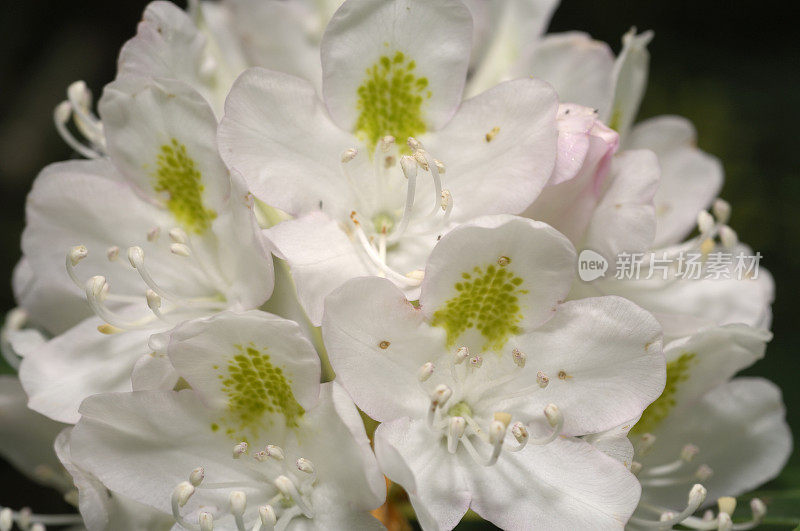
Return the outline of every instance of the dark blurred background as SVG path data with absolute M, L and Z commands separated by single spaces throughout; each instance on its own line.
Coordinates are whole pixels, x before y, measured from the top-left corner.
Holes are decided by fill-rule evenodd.
M 800 125 L 800 45 L 795 18 L 785 1 L 760 2 L 665 0 L 564 0 L 554 17 L 549 31 L 583 30 L 619 49 L 621 35 L 632 26 L 656 31 L 651 46 L 651 75 L 640 118 L 663 114 L 680 114 L 691 119 L 699 131 L 699 147 L 721 158 L 728 176 L 721 196 L 734 205 L 731 223 L 742 239 L 764 255 L 763 263 L 774 275 L 777 286 L 773 329 L 775 336 L 765 358 L 746 372 L 772 378 L 782 389 L 796 440 L 800 439 L 800 359 L 800 331 L 798 327 L 800 284 L 800 140 L 795 128 Z M 116 56 L 122 43 L 132 36 L 146 2 L 137 0 L 79 0 L 5 0 L 0 3 L 0 215 L 0 278 L 8 279 L 19 256 L 19 236 L 23 226 L 25 196 L 36 173 L 46 164 L 74 156 L 54 130 L 51 117 L 54 106 L 64 98 L 68 83 L 83 78 L 96 94 L 114 77 Z M 800 521 L 800 458 L 796 452 L 783 474 L 758 493 L 770 502 L 770 519 L 775 529 L 793 529 Z M 52 512 L 68 509 L 58 494 L 34 486 L 0 460 L 0 504 L 16 507 L 32 504 L 37 511 Z M 15 305 L 8 281 L 0 291 L 0 309 L 3 313 Z

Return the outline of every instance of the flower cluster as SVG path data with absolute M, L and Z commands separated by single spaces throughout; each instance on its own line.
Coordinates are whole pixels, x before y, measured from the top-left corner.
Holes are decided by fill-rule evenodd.
M 191 2 L 187 12 L 163 0 L 148 5 L 136 34 L 120 51 L 117 79 L 106 86 L 95 110 L 86 84 L 74 82 L 53 115 L 60 135 L 84 158 L 48 165 L 37 178 L 28 199 L 22 258 L 12 279 L 19 307 L 8 315 L 2 333 L 3 356 L 19 373 L 0 380 L 0 453 L 36 480 L 61 491 L 81 514 L 53 515 L 1 509 L 0 530 L 74 524 L 96 529 L 362 530 L 383 528 L 403 498 L 424 530 L 452 530 L 469 510 L 504 529 L 667 529 L 678 524 L 696 529 L 748 529 L 758 524 L 767 507 L 754 498 L 750 522 L 732 524 L 735 497 L 778 474 L 792 446 L 778 389 L 766 380 L 733 376 L 765 354 L 773 289 L 770 273 L 693 278 L 650 260 L 637 261 L 637 274 L 579 279 L 577 254 L 588 251 L 607 264 L 622 256 L 694 257 L 706 269 L 715 256 L 755 255 L 728 225 L 731 206 L 716 197 L 723 181 L 720 162 L 695 147 L 692 125 L 671 115 L 634 123 L 647 79 L 649 33 L 626 33 L 619 56 L 581 32 L 544 35 L 554 0 L 405 0 L 224 0 Z M 719 510 L 694 515 L 716 502 Z

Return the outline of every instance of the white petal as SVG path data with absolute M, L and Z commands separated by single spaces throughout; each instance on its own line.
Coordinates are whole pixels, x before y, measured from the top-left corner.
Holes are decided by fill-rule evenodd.
M 517 379 L 496 391 L 496 399 L 502 400 L 504 395 L 533 386 L 536 390 L 522 398 L 512 399 L 513 409 L 499 405 L 497 410 L 524 411 L 528 418 L 542 420 L 544 407 L 553 402 L 564 415 L 564 431 L 571 435 L 582 435 L 610 429 L 638 415 L 662 393 L 665 379 L 665 364 L 661 346 L 659 325 L 650 314 L 622 298 L 609 296 L 567 302 L 559 306 L 551 320 L 533 332 L 512 339 L 510 343 L 527 355 L 527 362 Z M 539 390 L 535 379 L 539 370 L 549 378 L 548 386 Z
M 433 325 L 441 325 L 448 333 L 448 345 L 465 345 L 477 351 L 502 348 L 510 336 L 536 327 L 552 315 L 558 302 L 564 300 L 572 280 L 575 263 L 575 249 L 565 237 L 546 224 L 512 216 L 494 216 L 480 219 L 457 228 L 442 238 L 433 251 L 427 264 L 420 301 L 423 312 Z
M 635 27 L 623 36 L 623 48 L 615 62 L 613 73 L 613 98 L 611 103 L 600 108 L 604 122 L 620 133 L 620 137 L 624 140 L 635 119 L 646 88 L 649 69 L 649 53 L 646 46 L 653 37 L 653 31 L 648 31 L 637 35 Z
M 561 102 L 575 103 L 597 109 L 609 101 L 611 94 L 612 71 L 614 62 L 614 57 L 607 43 L 593 40 L 586 34 L 579 32 L 549 34 L 534 46 L 530 46 L 513 69 L 516 77 L 530 76 L 549 82 L 555 89 Z
M 621 252 L 642 252 L 651 248 L 656 229 L 656 217 L 653 205 L 653 198 L 659 185 L 659 163 L 650 151 L 626 151 L 614 157 L 608 187 L 593 214 L 587 231 L 584 246 L 602 254 L 612 263 Z
M 450 118 L 461 100 L 470 54 L 472 27 L 470 13 L 459 0 L 429 2 L 422 0 L 349 0 L 336 12 L 328 25 L 321 44 L 324 99 L 335 121 L 345 130 L 359 132 L 371 146 L 384 135 L 392 135 L 404 142 L 407 137 L 442 127 Z M 385 94 L 388 98 L 383 102 L 378 94 Z M 395 113 L 405 115 L 402 121 Z
M 427 150 L 446 165 L 445 188 L 449 189 L 453 197 L 454 218 L 462 221 L 479 215 L 507 213 L 518 214 L 533 201 L 547 182 L 555 165 L 557 140 L 556 119 L 557 101 L 555 92 L 545 83 L 531 79 L 510 81 L 499 85 L 463 103 L 451 121 L 441 131 L 422 137 Z
M 691 409 L 699 398 L 712 389 L 728 380 L 741 370 L 751 365 L 764 356 L 766 345 L 772 336 L 769 332 L 752 328 L 741 324 L 732 324 L 724 326 L 708 328 L 691 336 L 673 341 L 667 344 L 664 349 L 667 366 L 667 385 L 661 397 L 646 410 L 634 431 L 638 433 L 653 432 L 667 415 L 674 415 L 685 408 Z
M 661 169 L 660 185 L 655 200 L 657 219 L 657 229 L 654 248 L 677 243 L 695 228 L 698 213 L 709 206 L 720 190 L 723 180 L 723 169 L 718 159 L 696 148 L 696 132 L 692 124 L 684 118 L 673 116 L 659 116 L 645 121 L 635 126 L 626 142 L 626 149 L 650 149 L 656 153 Z
M 89 318 L 65 333 L 56 337 L 24 358 L 20 371 L 20 378 L 30 399 L 28 404 L 30 408 L 60 422 L 75 423 L 79 418 L 78 407 L 86 397 L 99 393 L 117 391 L 127 391 L 131 389 L 131 372 L 137 360 L 148 352 L 147 339 L 154 330 L 137 330 L 103 335 L 96 328 L 104 322 L 97 318 Z
M 238 437 L 249 440 L 258 438 L 266 425 L 277 433 L 287 428 L 295 427 L 306 410 L 314 406 L 319 395 L 320 365 L 316 352 L 296 323 L 256 310 L 245 312 L 224 312 L 208 318 L 189 321 L 177 327 L 170 335 L 168 354 L 177 371 L 199 395 L 207 407 L 222 414 L 219 423 Z
M 64 428 L 64 424 L 56 422 L 29 409 L 27 405 L 28 399 L 18 379 L 10 375 L 0 375 L 0 437 L 0 453 L 5 460 L 34 480 L 44 481 L 40 470 L 44 467 L 58 475 L 61 471 L 61 466 L 53 451 L 53 442 L 60 431 Z M 50 486 L 63 487 L 59 483 Z
M 337 376 L 361 409 L 378 421 L 388 421 L 403 416 L 418 416 L 427 410 L 430 399 L 419 385 L 417 372 L 424 363 L 436 359 L 444 353 L 444 338 L 440 330 L 429 327 L 424 321 L 422 312 L 414 308 L 406 299 L 402 292 L 386 279 L 370 277 L 350 280 L 327 298 L 323 320 L 323 335 L 330 359 Z
M 182 82 L 169 79 L 154 80 L 145 78 L 126 77 L 117 80 L 106 87 L 98 106 L 106 134 L 108 151 L 115 165 L 145 196 L 167 208 L 186 231 L 201 234 L 208 228 L 230 193 L 230 182 L 227 170 L 218 155 L 216 144 L 216 119 L 207 102 L 190 86 Z
M 131 75 L 158 78 L 171 78 L 185 82 L 201 93 L 218 113 L 221 111 L 226 89 L 237 72 L 225 72 L 225 68 L 215 68 L 213 72 L 205 72 L 204 67 L 208 59 L 208 39 L 195 24 L 186 12 L 169 2 L 152 2 L 145 9 L 142 20 L 138 26 L 136 36 L 125 43 L 120 52 L 118 78 Z
M 539 43 L 539 38 L 548 25 L 550 18 L 558 3 L 556 0 L 506 0 L 502 2 L 486 2 L 482 0 L 467 0 L 466 4 L 472 13 L 474 21 L 474 34 L 473 53 L 471 69 L 475 71 L 469 80 L 466 91 L 470 97 L 486 90 L 498 83 L 509 79 L 515 75 L 514 66 L 527 50 Z
M 324 298 L 348 279 L 368 275 L 369 271 L 357 253 L 354 244 L 336 222 L 321 212 L 313 212 L 301 218 L 283 222 L 267 230 L 267 236 L 274 244 L 282 257 L 288 262 L 300 301 L 313 324 L 319 325 L 322 319 Z
M 640 488 L 636 478 L 621 464 L 579 439 L 558 438 L 545 446 L 527 446 L 522 452 L 502 455 L 494 467 L 476 467 L 468 478 L 473 495 L 472 507 L 478 514 L 504 529 L 515 530 L 530 529 L 531 521 L 543 529 L 622 529 L 639 500 Z
M 646 467 L 674 461 L 684 445 L 690 443 L 698 446 L 699 452 L 688 469 L 677 475 L 686 475 L 701 464 L 707 464 L 714 471 L 710 478 L 702 482 L 708 490 L 707 501 L 715 500 L 720 496 L 738 496 L 775 477 L 783 467 L 791 453 L 792 445 L 791 434 L 785 420 L 785 411 L 779 388 L 770 382 L 759 378 L 739 378 L 713 389 L 691 408 L 669 418 L 656 433 L 657 439 L 652 451 L 641 460 Z M 677 509 L 684 506 L 691 480 L 682 485 L 663 487 L 644 486 L 642 499 Z
M 456 526 L 468 509 L 471 498 L 469 487 L 468 469 L 464 466 L 471 459 L 466 455 L 449 455 L 424 422 L 402 418 L 391 422 L 380 424 L 375 433 L 375 453 L 382 470 L 389 479 L 401 485 L 407 492 L 421 526 L 427 530 L 450 530 Z
M 242 175 L 253 194 L 270 205 L 296 215 L 319 209 L 322 201 L 323 208 L 343 212 L 347 209 L 349 194 L 346 181 L 339 167 L 342 152 L 353 146 L 354 138 L 331 123 L 324 105 L 308 82 L 288 75 L 256 68 L 244 72 L 234 84 L 226 102 L 225 115 L 219 127 L 219 145 L 220 153 L 228 166 Z

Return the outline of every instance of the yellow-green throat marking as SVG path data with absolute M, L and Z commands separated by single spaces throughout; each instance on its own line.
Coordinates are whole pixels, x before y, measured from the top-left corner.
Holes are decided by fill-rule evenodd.
M 216 217 L 216 212 L 205 207 L 202 200 L 204 188 L 201 179 L 201 173 L 197 168 L 194 160 L 188 155 L 185 145 L 173 138 L 169 144 L 162 145 L 157 156 L 157 169 L 153 174 L 153 187 L 156 192 L 166 192 L 168 196 L 167 207 L 176 219 L 189 231 L 200 234 L 209 228 L 212 222 Z
M 238 352 L 228 363 L 226 373 L 217 375 L 222 385 L 222 389 L 228 398 L 228 414 L 224 420 L 229 427 L 225 432 L 242 441 L 245 431 L 257 435 L 262 427 L 270 426 L 274 419 L 265 417 L 276 413 L 283 416 L 288 428 L 298 428 L 298 422 L 305 412 L 296 400 L 291 389 L 291 380 L 288 380 L 282 368 L 273 364 L 265 349 L 259 350 L 252 345 L 248 346 L 234 345 Z M 211 428 L 215 430 L 219 428 L 215 423 Z
M 660 424 L 674 406 L 676 402 L 675 397 L 680 383 L 688 379 L 690 366 L 696 356 L 695 353 L 686 352 L 676 359 L 667 363 L 666 368 L 666 382 L 664 390 L 658 399 L 657 399 L 645 409 L 640 420 L 632 429 L 630 433 L 641 434 L 651 432 Z
M 520 332 L 519 324 L 523 318 L 519 297 L 527 293 L 526 289 L 521 288 L 523 280 L 507 268 L 510 259 L 502 256 L 497 265 L 491 264 L 485 268 L 475 267 L 471 273 L 462 273 L 462 281 L 456 283 L 454 289 L 458 293 L 433 314 L 432 324 L 446 329 L 448 346 L 453 346 L 461 335 L 469 329 L 476 328 L 486 340 L 483 349 L 501 350 L 510 336 Z
M 372 150 L 374 149 L 379 139 L 387 135 L 391 135 L 398 139 L 400 146 L 405 146 L 405 140 L 409 137 L 418 135 L 427 131 L 422 109 L 424 101 L 431 97 L 427 78 L 415 75 L 416 64 L 414 60 L 408 59 L 398 50 L 393 56 L 385 55 L 380 57 L 378 61 L 366 70 L 366 78 L 357 90 L 358 95 L 357 106 L 359 113 L 355 129 Z

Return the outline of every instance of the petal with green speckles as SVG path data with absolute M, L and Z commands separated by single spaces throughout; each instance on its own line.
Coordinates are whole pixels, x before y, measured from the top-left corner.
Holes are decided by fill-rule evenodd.
M 433 250 L 428 262 L 420 299 L 421 308 L 431 322 L 446 331 L 450 346 L 466 345 L 475 350 L 502 350 L 511 336 L 519 334 L 538 326 L 552 315 L 557 304 L 565 299 L 574 275 L 575 250 L 564 236 L 545 224 L 511 216 L 493 216 L 483 218 L 457 228 L 444 237 Z
M 218 154 L 216 146 L 216 119 L 206 100 L 186 83 L 168 79 L 156 81 L 144 78 L 126 77 L 118 80 L 107 86 L 98 105 L 106 133 L 108 151 L 112 161 L 124 176 L 146 196 L 161 205 L 173 215 L 175 225 L 183 227 L 187 233 L 204 234 L 209 230 L 230 192 L 230 181 L 228 172 Z
M 404 141 L 408 136 L 417 136 L 428 130 L 438 129 L 447 122 L 460 102 L 470 56 L 472 25 L 470 13 L 460 1 L 448 0 L 436 2 L 421 0 L 363 0 L 344 3 L 330 21 L 322 41 L 323 92 L 326 103 L 335 121 L 344 129 L 358 133 L 370 146 L 383 136 L 392 135 Z
M 298 428 L 306 411 L 316 403 L 319 391 L 320 365 L 315 351 L 296 323 L 259 311 L 241 313 L 225 312 L 212 317 L 183 324 L 172 333 L 168 353 L 177 371 L 217 414 L 214 423 L 217 429 L 227 434 L 235 441 L 260 437 L 268 429 L 278 431 Z

